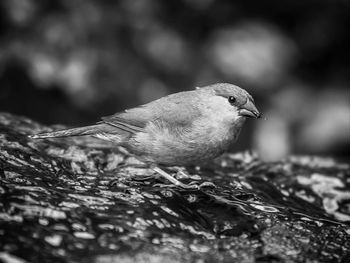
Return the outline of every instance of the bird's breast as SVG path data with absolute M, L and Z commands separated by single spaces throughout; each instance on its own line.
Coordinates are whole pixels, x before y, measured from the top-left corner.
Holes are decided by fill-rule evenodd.
M 172 166 L 173 165 L 190 165 L 202 162 L 216 157 L 226 151 L 232 142 L 236 140 L 241 128 L 243 122 L 239 121 L 234 124 L 205 119 L 195 120 L 191 126 L 183 127 L 172 126 L 160 123 L 152 123 L 146 127 L 145 132 L 138 133 L 130 142 L 130 150 L 141 157 L 143 160 L 155 163 Z

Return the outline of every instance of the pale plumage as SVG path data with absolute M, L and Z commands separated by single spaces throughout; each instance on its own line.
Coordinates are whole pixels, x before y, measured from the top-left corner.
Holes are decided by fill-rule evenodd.
M 246 117 L 261 117 L 254 104 L 253 98 L 245 90 L 230 84 L 220 83 L 190 91 L 176 93 L 135 108 L 103 118 L 101 122 L 91 126 L 35 135 L 31 138 L 43 138 L 90 135 L 109 141 L 126 148 L 132 153 L 139 157 L 142 161 L 156 165 L 164 165 L 168 166 L 197 164 L 216 157 L 226 151 L 230 144 L 236 140 Z

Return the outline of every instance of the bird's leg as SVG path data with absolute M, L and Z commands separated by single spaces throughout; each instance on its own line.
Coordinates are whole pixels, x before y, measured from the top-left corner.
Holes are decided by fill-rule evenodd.
M 190 177 L 186 172 L 184 167 L 173 166 L 171 167 L 166 167 L 166 171 L 167 169 L 168 171 L 176 173 L 175 178 L 178 179 L 190 179 Z
M 198 189 L 198 186 L 196 185 L 188 185 L 184 184 L 173 177 L 158 167 L 156 166 L 151 168 L 160 175 L 172 183 L 176 186 L 178 186 L 185 189 Z
M 172 172 L 174 172 L 176 173 L 175 178 L 178 179 L 186 179 L 197 180 L 201 180 L 201 177 L 197 174 L 192 175 L 188 173 L 185 167 L 175 166 L 171 166 L 173 167 L 166 167 L 166 169 Z

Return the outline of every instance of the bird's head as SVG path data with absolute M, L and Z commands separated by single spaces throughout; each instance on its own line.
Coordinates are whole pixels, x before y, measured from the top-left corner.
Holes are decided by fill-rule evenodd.
M 200 88 L 207 91 L 211 94 L 212 98 L 211 100 L 214 105 L 215 103 L 219 109 L 224 112 L 230 112 L 235 114 L 237 118 L 244 117 L 260 118 L 261 114 L 256 107 L 254 101 L 252 97 L 248 92 L 241 88 L 237 86 L 231 84 L 225 83 L 218 83 L 206 87 Z

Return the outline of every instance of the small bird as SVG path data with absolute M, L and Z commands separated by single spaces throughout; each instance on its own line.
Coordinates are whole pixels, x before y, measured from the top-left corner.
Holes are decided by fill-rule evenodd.
M 154 171 L 174 184 L 183 188 L 193 188 L 193 186 L 184 184 L 165 172 L 160 166 L 185 166 L 202 163 L 217 157 L 226 151 L 232 143 L 236 141 L 246 117 L 260 118 L 261 116 L 254 103 L 252 96 L 242 88 L 228 83 L 218 83 L 193 90 L 171 94 L 146 104 L 105 117 L 94 125 L 32 135 L 29 136 L 34 139 L 88 135 L 109 141 L 115 145 L 122 146 L 144 163 L 148 164 Z

